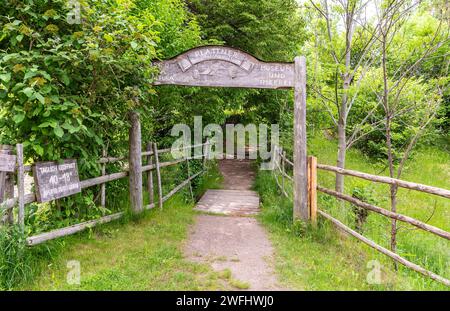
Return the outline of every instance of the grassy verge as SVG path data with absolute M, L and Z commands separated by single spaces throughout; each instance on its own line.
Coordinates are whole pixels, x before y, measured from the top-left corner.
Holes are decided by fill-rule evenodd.
M 255 187 L 260 193 L 263 203 L 263 213 L 259 216 L 268 229 L 277 252 L 277 270 L 282 280 L 287 285 L 298 289 L 325 290 L 446 290 L 445 286 L 431 280 L 401 266 L 398 273 L 393 272 L 392 263 L 389 259 L 350 237 L 344 236 L 338 232 L 327 221 L 320 221 L 318 228 L 309 230 L 291 225 L 292 205 L 290 201 L 283 199 L 276 190 L 276 183 L 269 172 L 259 172 Z M 406 258 L 448 278 L 449 244 L 446 240 L 401 224 L 398 239 L 398 252 Z M 449 169 L 450 155 L 444 151 L 434 148 L 421 149 L 409 164 L 403 177 L 404 179 L 450 189 Z M 448 213 L 450 206 L 448 200 L 416 192 L 402 190 L 399 194 L 399 212 L 425 221 L 432 216 L 427 222 L 449 231 L 450 223 Z M 390 220 L 377 215 L 370 213 L 364 226 L 364 234 L 385 247 L 389 248 L 389 234 Z M 351 194 L 354 188 L 363 189 L 377 205 L 388 208 L 390 203 L 386 200 L 388 193 L 388 187 L 346 177 L 346 192 Z M 347 204 L 343 205 L 326 195 L 319 195 L 319 208 L 323 209 L 353 228 L 355 224 L 352 207 Z M 336 143 L 316 136 L 310 140 L 309 153 L 317 156 L 320 163 L 335 164 Z M 348 155 L 347 168 L 375 174 L 383 174 L 382 167 L 353 149 Z M 319 184 L 333 189 L 334 175 L 326 172 L 320 172 L 318 178 Z M 368 278 L 373 280 L 379 263 L 382 272 L 380 284 L 369 284 Z M 436 178 L 437 175 L 445 177 Z
M 189 262 L 183 258 L 182 249 L 188 230 L 194 219 L 193 203 L 190 199 L 188 187 L 166 203 L 163 210 L 154 209 L 145 213 L 136 219 L 129 219 L 101 226 L 90 231 L 47 243 L 40 248 L 32 249 L 36 256 L 43 249 L 56 251 L 52 257 L 34 258 L 35 276 L 14 289 L 22 290 L 213 290 L 233 288 L 232 279 L 227 277 L 227 273 L 215 272 L 207 265 Z M 219 188 L 221 178 L 217 169 L 213 168 L 196 186 L 198 196 L 209 184 Z M 79 262 L 80 272 L 80 284 L 68 284 L 67 280 L 72 278 Z

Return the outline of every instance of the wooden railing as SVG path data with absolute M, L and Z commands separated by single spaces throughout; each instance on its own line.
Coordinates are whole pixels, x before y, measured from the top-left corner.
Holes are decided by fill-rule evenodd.
M 203 147 L 202 156 L 186 157 L 172 161 L 162 162 L 159 161 L 159 154 L 172 152 L 172 148 L 162 149 L 158 149 L 156 144 L 148 144 L 153 146 L 140 154 L 146 158 L 146 165 L 142 167 L 141 174 L 146 173 L 148 177 L 147 182 L 147 188 L 149 195 L 149 204 L 143 208 L 148 209 L 155 208 L 155 204 L 153 195 L 154 191 L 153 172 L 156 171 L 157 176 L 158 204 L 161 209 L 163 207 L 163 203 L 187 185 L 190 185 L 191 195 L 192 191 L 191 181 L 206 171 L 206 162 L 211 144 L 207 141 L 203 144 L 188 146 L 184 148 Z M 14 207 L 18 205 L 18 223 L 23 229 L 24 223 L 25 205 L 36 202 L 36 195 L 34 192 L 26 194 L 22 191 L 25 172 L 32 172 L 32 166 L 24 166 L 22 156 L 22 145 L 16 147 L 18 155 L 18 166 L 16 171 L 19 191 L 17 197 L 9 198 L 0 203 L 0 213 L 5 212 L 11 212 Z M 62 228 L 29 237 L 26 240 L 29 246 L 37 245 L 46 241 L 73 234 L 89 228 L 121 218 L 125 212 L 119 212 L 114 214 Z M 129 170 L 124 168 L 119 172 L 110 174 L 106 174 L 106 164 L 129 160 L 127 156 L 119 157 L 108 157 L 105 151 L 103 156 L 98 162 L 101 166 L 101 176 L 80 181 L 81 190 L 91 187 L 101 185 L 101 197 L 100 201 L 102 206 L 106 206 L 106 184 L 110 182 L 124 178 L 129 175 Z M 188 178 L 172 189 L 165 195 L 163 195 L 161 168 L 172 166 L 183 162 L 187 162 L 187 172 Z M 203 159 L 203 166 L 202 170 L 192 175 L 189 166 L 189 161 L 196 159 Z M 6 178 L 2 178 L 0 181 L 4 183 L 0 188 L 5 188 Z M 9 175 L 11 182 L 14 178 L 14 172 Z M 153 157 L 155 161 L 153 165 Z
M 317 184 L 317 169 L 323 170 L 359 178 L 379 183 L 392 184 L 404 188 L 439 196 L 446 198 L 450 198 L 450 191 L 445 189 L 425 185 L 388 177 L 369 174 L 352 170 L 349 170 L 327 165 L 318 164 L 316 157 L 308 157 L 308 200 L 310 219 L 314 224 L 317 214 L 332 222 L 338 228 L 349 234 L 373 248 L 405 266 L 432 279 L 444 284 L 450 287 L 450 280 L 425 269 L 418 265 L 411 262 L 392 251 L 385 248 L 350 228 L 324 211 L 317 208 L 317 191 L 321 192 L 364 209 L 374 212 L 389 218 L 404 222 L 445 239 L 450 240 L 450 233 L 444 230 L 428 224 L 408 216 L 390 211 L 374 205 L 362 201 L 351 196 L 328 189 Z M 287 193 L 285 185 L 286 180 L 293 181 L 293 179 L 287 172 L 285 167 L 287 164 L 293 167 L 293 163 L 286 157 L 286 153 L 279 146 L 275 146 L 272 159 L 273 169 L 272 171 L 277 184 L 282 194 L 288 198 L 292 197 Z M 277 172 L 281 177 L 281 183 L 279 180 Z

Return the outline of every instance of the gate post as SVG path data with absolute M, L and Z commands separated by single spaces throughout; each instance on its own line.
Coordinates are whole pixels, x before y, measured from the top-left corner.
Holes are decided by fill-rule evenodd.
M 294 219 L 301 219 L 305 221 L 309 219 L 308 200 L 308 188 L 307 165 L 307 152 L 306 129 L 306 60 L 304 56 L 295 58 L 294 71 L 295 74 L 294 79 L 294 153 L 294 202 L 293 215 Z
M 139 113 L 132 111 L 129 115 L 131 125 L 129 135 L 129 182 L 130 200 L 131 208 L 132 212 L 136 214 L 141 212 L 143 209 L 143 197 L 142 174 L 142 161 L 141 138 L 141 128 L 140 124 Z

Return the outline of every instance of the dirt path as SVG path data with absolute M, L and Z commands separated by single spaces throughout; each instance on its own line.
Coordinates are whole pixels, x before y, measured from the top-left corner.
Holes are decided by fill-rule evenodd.
M 252 162 L 249 160 L 230 160 L 221 160 L 219 163 L 219 168 L 224 178 L 223 187 L 224 189 L 233 190 L 250 190 L 252 186 L 255 177 L 255 173 L 251 166 Z
M 239 280 L 241 284 L 240 288 L 246 288 L 245 283 L 249 285 L 248 290 L 282 290 L 276 279 L 273 267 L 273 249 L 264 229 L 254 217 L 247 217 L 203 215 L 198 215 L 185 248 L 185 254 L 188 259 L 197 262 L 208 263 L 218 272 L 229 268 L 233 280 Z M 238 190 L 249 191 L 253 182 L 255 174 L 251 167 L 251 162 L 247 160 L 222 160 L 218 165 L 224 177 L 224 189 L 229 190 Z

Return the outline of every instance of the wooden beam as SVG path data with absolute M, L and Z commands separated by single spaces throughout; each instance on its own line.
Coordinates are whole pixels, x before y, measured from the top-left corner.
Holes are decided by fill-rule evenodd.
M 351 203 L 362 208 L 378 213 L 387 217 L 408 223 L 416 227 L 450 240 L 450 233 L 438 228 L 415 219 L 411 217 L 393 212 L 362 201 L 353 197 L 319 186 L 316 188 L 321 192 L 328 194 L 337 198 Z
M 186 158 L 187 174 L 189 182 L 189 188 L 192 201 L 194 201 L 194 196 L 192 186 L 190 169 L 189 159 L 187 156 Z
M 153 179 L 153 174 L 152 170 L 149 170 L 147 174 L 147 189 L 149 196 L 149 204 L 155 203 L 154 202 L 154 198 Z M 153 147 L 151 142 L 147 143 L 146 150 L 149 154 L 147 157 L 147 165 L 152 165 L 152 159 Z
M 322 164 L 318 164 L 317 168 L 324 170 L 335 172 L 344 175 L 352 176 L 375 182 L 381 183 L 392 184 L 404 188 L 418 191 L 428 193 L 447 198 L 450 198 L 450 190 L 443 189 L 439 188 L 416 183 L 405 181 L 398 179 L 383 176 L 379 176 L 360 172 L 336 167 Z
M 131 208 L 132 212 L 136 214 L 141 212 L 143 209 L 143 200 L 142 177 L 141 134 L 141 129 L 139 115 L 138 113 L 133 111 L 134 112 L 130 112 L 130 120 L 131 124 L 129 136 L 129 184 L 130 200 Z
M 282 180 L 281 184 L 282 192 L 286 191 L 285 190 L 285 174 L 286 176 L 285 169 L 285 161 L 283 156 L 282 155 L 286 153 L 281 149 L 280 152 L 281 150 L 280 162 L 281 160 L 281 174 Z
M 308 203 L 307 158 L 306 127 L 306 62 L 305 57 L 296 57 L 294 66 L 295 70 L 294 85 L 294 204 L 293 215 L 294 219 L 301 219 L 305 221 L 309 219 Z
M 203 170 L 199 172 L 198 172 L 187 179 L 181 183 L 173 189 L 165 196 L 162 198 L 162 202 L 164 202 L 166 201 L 180 190 L 184 187 L 195 178 L 201 174 L 205 172 Z
M 32 246 L 40 244 L 46 241 L 54 239 L 65 236 L 74 234 L 83 230 L 96 226 L 96 225 L 106 223 L 120 218 L 124 215 L 123 211 L 115 214 L 102 217 L 98 219 L 85 222 L 67 227 L 40 234 L 35 236 L 30 237 L 26 239 L 27 245 Z
M 273 62 L 269 63 L 261 61 L 250 55 L 234 48 L 223 46 L 201 46 L 185 52 L 171 59 L 154 63 L 161 70 L 153 85 L 179 85 L 194 86 L 217 87 L 262 88 L 276 89 L 285 88 L 292 88 L 294 77 L 293 63 L 287 63 Z M 206 71 L 212 71 L 216 66 L 224 69 L 221 74 L 202 74 L 205 70 L 204 66 L 208 66 Z M 231 73 L 239 67 L 239 75 L 235 75 Z
M 373 248 L 389 257 L 407 267 L 423 275 L 431 278 L 446 285 L 446 286 L 450 286 L 450 280 L 438 275 L 419 266 L 407 260 L 395 253 L 379 245 L 355 231 L 346 226 L 338 220 L 334 218 L 326 213 L 318 209 L 318 213 L 325 218 L 329 220 L 337 227 L 347 233 L 351 235 Z
M 159 159 L 157 144 L 155 143 L 153 144 L 153 148 L 155 155 L 155 162 L 157 175 L 158 191 L 158 198 L 159 208 L 162 209 L 163 207 L 163 201 L 162 188 L 162 184 Z
M 109 182 L 123 178 L 128 177 L 128 171 L 120 172 L 107 175 L 89 179 L 81 181 L 80 184 L 81 189 L 83 189 L 102 184 L 103 183 Z M 18 203 L 18 197 L 7 199 L 7 200 L 0 204 L 0 210 L 5 210 L 10 209 Z M 24 204 L 28 204 L 36 202 L 36 197 L 34 193 L 29 193 L 24 196 Z
M 104 207 L 106 206 L 106 183 L 102 183 L 104 184 L 101 184 L 101 206 Z M 102 176 L 105 176 L 106 174 L 106 162 L 102 164 Z M 102 157 L 105 158 L 107 157 L 107 152 L 106 148 L 103 148 L 102 153 Z
M 308 173 L 309 171 L 308 179 L 308 183 L 309 195 L 308 193 L 309 201 L 309 210 L 311 222 L 316 225 L 317 219 L 317 158 L 313 156 L 309 156 L 311 157 L 308 157 Z
M 208 159 L 209 153 L 209 138 L 207 138 L 205 144 L 204 143 L 203 154 L 203 169 L 206 169 L 206 164 Z

